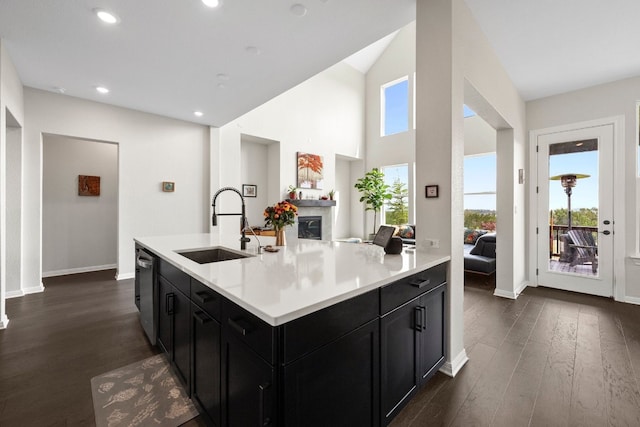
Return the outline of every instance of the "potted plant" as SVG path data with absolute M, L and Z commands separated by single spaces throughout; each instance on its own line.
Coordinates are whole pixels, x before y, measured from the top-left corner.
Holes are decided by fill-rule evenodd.
M 377 220 L 377 215 L 387 200 L 391 200 L 392 196 L 388 191 L 389 187 L 384 181 L 384 173 L 376 168 L 374 168 L 363 176 L 356 181 L 355 187 L 362 195 L 358 201 L 365 203 L 365 210 L 374 210 L 373 236 L 376 232 Z
M 289 195 L 289 199 L 293 200 L 297 198 L 296 197 L 297 187 L 290 185 L 288 188 Z
M 328 195 L 330 200 L 334 200 L 335 192 L 335 190 L 333 189 L 330 191 L 329 191 Z

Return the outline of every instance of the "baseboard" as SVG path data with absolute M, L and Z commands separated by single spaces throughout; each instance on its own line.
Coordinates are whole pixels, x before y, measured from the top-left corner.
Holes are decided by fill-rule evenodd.
M 44 292 L 45 289 L 42 283 L 40 283 L 39 286 L 32 287 L 26 288 L 23 289 L 24 294 L 32 294 L 37 293 Z
M 43 278 L 82 273 L 100 271 L 118 268 L 116 264 L 109 264 L 111 265 L 94 266 L 77 268 L 61 270 L 45 272 L 43 272 L 42 276 Z
M 117 273 L 115 277 L 117 281 L 131 279 L 135 278 L 135 273 L 122 273 L 124 274 Z
M 515 300 L 515 298 L 516 300 L 518 295 L 516 292 L 512 292 L 506 291 L 499 289 L 496 288 L 493 295 L 499 297 L 511 299 Z
M 517 287 L 515 291 L 518 296 L 529 286 L 529 282 L 527 281 L 525 281 L 521 283 L 519 287 Z
M 44 286 L 40 282 L 39 286 L 31 287 L 18 290 L 14 291 L 7 291 L 5 295 L 6 299 L 21 297 L 26 295 L 29 294 L 39 293 L 44 291 Z
M 9 321 L 8 317 L 6 315 L 2 315 L 4 316 L 0 317 L 0 329 L 4 329 L 7 328 Z
M 5 296 L 6 299 L 21 297 L 25 295 L 25 294 L 23 290 L 18 290 L 14 291 L 6 291 Z
M 466 363 L 468 359 L 465 348 L 450 362 L 448 361 L 441 367 L 440 372 L 441 372 L 451 377 L 455 377 L 459 371 Z
M 640 305 L 640 298 L 636 297 L 632 297 L 626 296 L 625 298 L 625 302 L 628 303 L 638 305 Z

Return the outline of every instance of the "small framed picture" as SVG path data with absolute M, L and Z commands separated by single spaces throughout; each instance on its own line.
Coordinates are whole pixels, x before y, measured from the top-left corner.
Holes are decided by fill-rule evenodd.
M 162 182 L 162 191 L 165 192 L 174 192 L 175 190 L 175 183 L 173 182 L 166 181 Z
M 242 184 L 243 196 L 246 197 L 257 197 L 257 185 Z
M 425 197 L 428 198 L 435 198 L 439 197 L 439 189 L 438 185 L 429 185 L 425 186 Z

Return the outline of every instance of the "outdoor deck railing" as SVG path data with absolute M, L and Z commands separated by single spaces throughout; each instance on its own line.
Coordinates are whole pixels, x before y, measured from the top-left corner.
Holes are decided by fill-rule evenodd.
M 560 256 L 560 252 L 562 249 L 561 240 L 560 236 L 567 233 L 568 229 L 568 225 L 554 225 L 551 227 L 550 244 L 550 256 Z M 572 229 L 577 230 L 582 230 L 591 231 L 597 244 L 597 234 L 598 228 L 590 226 L 572 226 Z

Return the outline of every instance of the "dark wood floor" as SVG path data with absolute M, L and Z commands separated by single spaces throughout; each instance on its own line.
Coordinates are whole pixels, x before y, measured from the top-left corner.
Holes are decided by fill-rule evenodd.
M 465 347 L 470 360 L 453 380 L 439 372 L 429 384 L 395 419 L 391 426 L 640 426 L 640 306 L 618 303 L 611 300 L 544 288 L 529 288 L 515 301 L 493 297 L 493 285 L 467 274 L 465 290 Z
M 6 307 L 10 323 L 8 328 L 0 331 L 0 427 L 95 426 L 90 384 L 90 379 L 95 376 L 154 355 L 158 351 L 149 345 L 141 328 L 134 301 L 133 280 L 115 281 L 115 270 L 44 279 L 45 289 L 43 293 L 7 300 Z M 202 425 L 195 420 L 190 426 Z
M 454 379 L 438 373 L 393 422 L 393 426 L 431 426 L 444 425 L 467 426 L 551 426 L 555 425 L 588 426 L 640 426 L 640 307 L 617 303 L 605 299 L 540 288 L 529 288 L 515 301 L 493 297 L 493 286 L 483 278 L 477 280 L 471 275 L 465 288 L 465 344 L 470 360 Z M 90 384 L 91 377 L 151 356 L 158 351 L 147 343 L 133 303 L 133 280 L 116 282 L 112 271 L 45 279 L 45 293 L 7 300 L 10 328 L 0 331 L 0 427 L 94 426 Z M 202 426 L 197 418 L 186 425 L 191 427 Z

